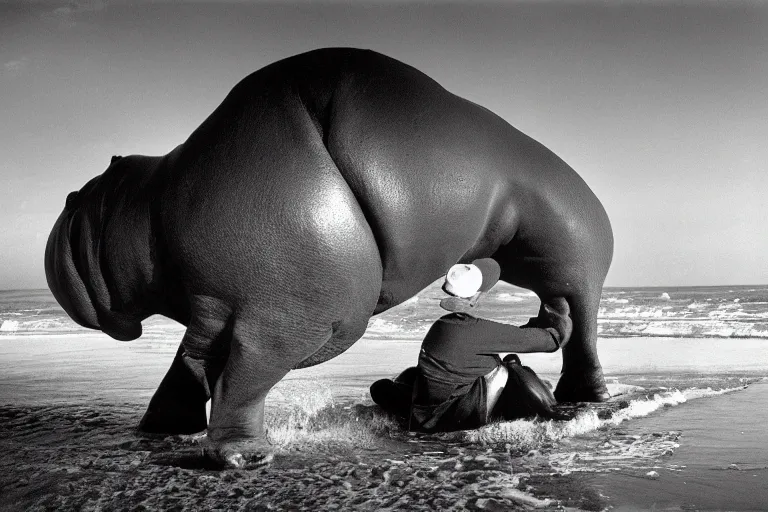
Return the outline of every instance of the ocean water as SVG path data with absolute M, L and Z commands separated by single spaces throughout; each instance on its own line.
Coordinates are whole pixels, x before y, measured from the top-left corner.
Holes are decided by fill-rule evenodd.
M 606 288 L 603 292 L 598 318 L 600 336 L 614 338 L 637 337 L 738 338 L 757 338 L 768 339 L 768 285 L 756 286 L 637 288 Z M 70 320 L 47 290 L 24 290 L 20 291 L 0 291 L 0 336 L 29 336 L 91 333 Z M 373 338 L 421 339 L 434 319 L 442 313 L 438 305 L 443 295 L 437 281 L 413 298 L 388 313 L 372 318 L 366 336 Z M 538 299 L 532 292 L 500 283 L 481 300 L 483 316 L 513 323 L 523 323 L 538 312 Z M 179 324 L 160 316 L 153 316 L 144 322 L 144 338 L 163 339 L 184 329 Z
M 442 311 L 437 305 L 442 294 L 435 284 L 415 298 L 371 320 L 366 336 L 338 358 L 311 368 L 290 372 L 267 398 L 267 417 L 272 442 L 298 462 L 332 444 L 338 444 L 423 471 L 440 463 L 451 449 L 508 458 L 506 470 L 489 472 L 497 498 L 544 508 L 570 502 L 563 493 L 580 493 L 593 499 L 575 503 L 575 508 L 614 507 L 618 510 L 768 510 L 768 434 L 768 286 L 669 288 L 609 288 L 604 291 L 599 317 L 599 352 L 613 399 L 608 405 L 570 407 L 568 421 L 522 421 L 490 425 L 479 430 L 414 438 L 392 427 L 381 431 L 382 418 L 375 415 L 350 416 L 350 411 L 372 409 L 367 387 L 376 379 L 393 375 L 416 362 L 421 337 Z M 43 457 L 59 459 L 66 469 L 79 465 L 68 458 L 72 441 L 62 418 L 114 414 L 124 423 L 135 424 L 172 359 L 182 335 L 184 327 L 160 316 L 147 319 L 141 339 L 125 343 L 77 326 L 64 313 L 47 290 L 0 292 L 0 410 L 18 423 L 4 434 L 12 463 L 22 444 L 40 436 L 41 451 L 60 443 L 64 448 Z M 480 304 L 479 316 L 521 324 L 538 311 L 538 300 L 530 291 L 499 285 Z M 529 354 L 521 358 L 546 380 L 556 384 L 561 362 L 559 354 Z M 107 454 L 132 441 L 132 433 L 124 428 L 97 433 L 96 445 Z M 31 474 L 43 474 L 50 463 L 29 464 Z M 419 484 L 413 479 L 400 491 Z M 41 430 L 40 424 L 50 425 L 52 432 Z

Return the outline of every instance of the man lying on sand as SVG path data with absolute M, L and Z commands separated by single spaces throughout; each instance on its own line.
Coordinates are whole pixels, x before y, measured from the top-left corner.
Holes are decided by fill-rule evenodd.
M 509 354 L 502 361 L 500 353 L 554 352 L 567 342 L 572 330 L 568 304 L 564 299 L 554 304 L 557 309 L 542 305 L 538 316 L 520 327 L 477 318 L 468 312 L 474 311 L 481 295 L 495 285 L 500 275 L 499 265 L 493 259 L 485 258 L 466 264 L 453 265 L 446 276 L 443 290 L 451 296 L 441 300 L 440 306 L 451 313 L 440 318 L 431 327 L 422 343 L 417 366 L 406 369 L 397 378 L 377 380 L 370 388 L 372 399 L 385 410 L 406 420 L 410 431 L 442 432 L 477 428 L 495 420 L 508 420 L 538 416 L 552 418 L 557 415 L 552 408 L 556 401 L 551 390 L 530 368 L 522 366 L 517 355 Z

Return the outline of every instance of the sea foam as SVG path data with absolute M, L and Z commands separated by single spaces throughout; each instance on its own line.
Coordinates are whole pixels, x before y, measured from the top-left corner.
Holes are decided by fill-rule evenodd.
M 13 332 L 17 331 L 19 327 L 19 323 L 18 321 L 10 320 L 4 320 L 0 326 L 0 332 Z
M 284 384 L 273 392 L 272 397 L 280 406 L 270 408 L 267 415 L 271 441 L 282 447 L 289 447 L 297 443 L 303 445 L 338 443 L 360 443 L 369 447 L 376 442 L 376 437 L 386 431 L 391 433 L 398 429 L 395 423 L 375 408 L 362 407 L 368 412 L 362 416 L 351 413 L 357 407 L 338 403 L 329 387 L 315 382 L 305 383 L 299 381 Z M 627 405 L 607 416 L 590 407 L 584 409 L 568 420 L 521 420 L 493 423 L 477 429 L 439 434 L 434 435 L 442 441 L 488 445 L 508 444 L 519 452 L 537 450 L 608 427 L 613 427 L 632 419 L 646 416 L 664 407 L 675 406 L 690 400 L 720 395 L 744 389 L 745 385 L 725 389 L 697 388 L 661 390 L 629 401 Z M 641 387 L 624 385 L 623 389 L 636 396 Z

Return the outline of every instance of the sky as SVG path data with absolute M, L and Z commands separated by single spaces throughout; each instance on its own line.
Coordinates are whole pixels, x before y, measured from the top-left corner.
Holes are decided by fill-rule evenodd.
M 558 154 L 581 175 L 605 206 L 613 226 L 616 250 L 606 286 L 662 286 L 768 284 L 768 49 L 768 4 L 737 2 L 603 2 L 451 3 L 440 1 L 405 2 L 161 2 L 97 1 L 0 3 L 0 289 L 45 288 L 43 257 L 46 240 L 68 194 L 105 170 L 112 155 L 163 155 L 185 140 L 242 77 L 278 59 L 319 47 L 348 46 L 373 49 L 415 66 L 452 91 L 490 109 Z

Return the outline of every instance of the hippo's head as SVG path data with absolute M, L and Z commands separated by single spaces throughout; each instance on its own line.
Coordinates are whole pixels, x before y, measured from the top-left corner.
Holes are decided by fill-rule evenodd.
M 72 192 L 67 196 L 65 205 L 50 234 L 45 251 L 45 267 L 47 283 L 55 298 L 71 318 L 82 326 L 101 330 L 115 339 L 128 341 L 138 338 L 142 332 L 140 320 L 121 311 L 118 302 L 110 291 L 110 282 L 103 244 L 106 223 L 110 216 L 108 210 L 113 206 L 115 190 L 112 173 L 108 172 L 91 180 L 79 191 Z M 113 158 L 111 168 L 117 159 Z

